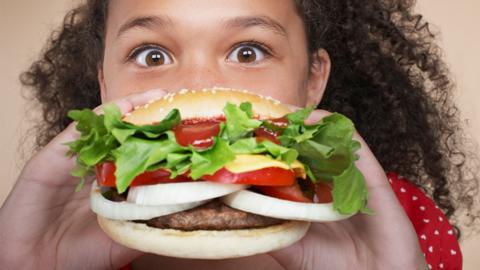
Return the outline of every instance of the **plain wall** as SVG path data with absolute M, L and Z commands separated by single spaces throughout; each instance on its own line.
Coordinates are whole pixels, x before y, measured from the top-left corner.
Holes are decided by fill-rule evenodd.
M 29 125 L 28 120 L 39 112 L 26 107 L 26 102 L 22 99 L 18 77 L 37 56 L 51 30 L 58 26 L 67 10 L 74 2 L 67 0 L 32 1 L 20 0 L 0 0 L 0 7 L 0 147 L 1 151 L 0 160 L 0 203 L 4 201 L 23 165 L 24 156 L 19 149 L 19 145 L 28 144 L 28 140 L 24 141 Z M 480 0 L 462 0 L 453 2 L 449 0 L 423 0 L 418 2 L 418 10 L 423 13 L 428 20 L 441 31 L 440 44 L 445 52 L 445 58 L 451 69 L 452 74 L 458 86 L 457 100 L 462 112 L 468 131 L 476 141 L 480 143 L 480 107 L 478 103 L 480 99 L 480 74 L 478 66 L 480 62 Z M 475 236 L 462 242 L 465 269 L 470 270 L 478 269 L 480 258 L 478 251 L 480 247 L 480 236 Z M 20 147 L 25 150 L 29 147 Z

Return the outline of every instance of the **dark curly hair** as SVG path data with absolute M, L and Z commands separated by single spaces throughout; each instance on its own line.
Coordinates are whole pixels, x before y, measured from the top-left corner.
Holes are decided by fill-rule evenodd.
M 397 172 L 424 189 L 451 220 L 458 225 L 453 213 L 472 209 L 474 194 L 478 193 L 476 174 L 467 166 L 458 111 L 452 101 L 453 84 L 429 26 L 420 15 L 414 13 L 415 0 L 296 0 L 297 11 L 304 20 L 310 53 L 322 47 L 328 51 L 332 60 L 332 69 L 325 95 L 319 107 L 326 110 L 340 112 L 350 117 L 383 166 L 385 170 Z M 21 77 L 21 82 L 32 90 L 31 97 L 40 103 L 43 113 L 43 120 L 38 124 L 36 142 L 38 147 L 42 147 L 70 123 L 67 113 L 70 109 L 92 108 L 101 104 L 97 72 L 103 56 L 105 27 L 108 5 L 107 0 L 89 0 L 67 14 L 60 29 L 52 35 L 41 57 Z M 470 214 L 470 222 L 476 221 L 478 215 Z

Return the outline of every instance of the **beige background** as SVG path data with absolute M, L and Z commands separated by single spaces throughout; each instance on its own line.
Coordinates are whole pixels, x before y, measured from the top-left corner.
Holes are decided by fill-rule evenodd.
M 18 149 L 22 137 L 28 127 L 25 103 L 21 96 L 18 76 L 38 54 L 51 30 L 59 24 L 66 10 L 73 5 L 71 0 L 45 0 L 41 1 L 25 0 L 0 0 L 0 149 L 2 153 L 0 157 L 0 204 L 5 199 L 23 165 L 23 158 Z M 460 0 L 454 2 L 450 0 L 420 0 L 417 8 L 442 33 L 440 43 L 445 52 L 447 62 L 450 66 L 458 87 L 457 99 L 462 111 L 468 130 L 476 140 L 480 143 L 480 107 L 477 102 L 480 98 L 480 74 L 478 66 L 480 62 L 480 0 Z M 471 270 L 477 269 L 480 264 L 480 235 L 462 241 L 464 256 L 464 269 Z

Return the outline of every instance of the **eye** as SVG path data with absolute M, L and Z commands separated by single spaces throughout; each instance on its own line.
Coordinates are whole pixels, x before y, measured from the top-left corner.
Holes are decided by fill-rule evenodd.
M 265 49 L 260 46 L 261 45 L 255 44 L 245 44 L 237 47 L 229 54 L 228 59 L 230 61 L 239 63 L 243 63 L 247 64 L 256 62 L 264 60 L 267 56 L 268 55 Z
M 147 46 L 139 48 L 133 52 L 132 58 L 135 58 L 135 62 L 141 66 L 146 67 L 153 67 L 163 65 L 171 64 L 172 62 L 170 55 L 163 50 L 158 47 L 154 46 Z

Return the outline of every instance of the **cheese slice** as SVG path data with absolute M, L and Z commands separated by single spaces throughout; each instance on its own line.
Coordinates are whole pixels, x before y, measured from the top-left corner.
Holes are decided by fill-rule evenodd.
M 269 156 L 263 155 L 250 155 L 247 154 L 243 155 L 236 155 L 235 160 L 226 164 L 225 167 L 228 170 L 234 173 L 240 173 L 262 169 L 270 167 L 278 167 L 284 169 L 290 169 L 294 170 L 297 176 L 304 178 L 306 177 L 305 169 L 303 164 L 296 160 L 290 165 L 282 161 L 276 160 Z

